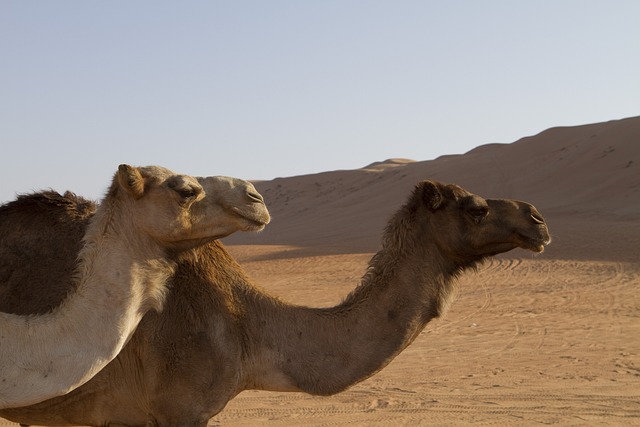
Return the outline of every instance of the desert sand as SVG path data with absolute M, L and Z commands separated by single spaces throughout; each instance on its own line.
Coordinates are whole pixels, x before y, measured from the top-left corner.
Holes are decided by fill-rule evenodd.
M 490 260 L 475 273 L 467 273 L 460 280 L 457 300 L 443 317 L 430 323 L 410 347 L 377 375 L 333 397 L 318 397 L 297 393 L 244 391 L 208 424 L 212 426 L 452 426 L 526 425 L 603 426 L 640 425 L 640 202 L 640 117 L 628 119 L 575 127 L 554 128 L 509 144 L 488 144 L 467 153 L 420 162 L 394 158 L 351 171 L 335 171 L 255 183 L 264 196 L 274 220 L 263 233 L 254 235 L 238 234 L 222 240 L 258 286 L 288 302 L 312 306 L 336 305 L 359 282 L 370 256 L 377 250 L 379 237 L 388 216 L 400 205 L 417 181 L 427 178 L 456 183 L 481 196 L 522 199 L 535 204 L 545 217 L 554 240 L 542 255 L 516 250 Z M 17 425 L 0 419 L 0 425 Z

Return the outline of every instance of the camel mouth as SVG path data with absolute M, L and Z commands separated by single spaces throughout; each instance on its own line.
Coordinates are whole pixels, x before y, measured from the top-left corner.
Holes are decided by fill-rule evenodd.
M 259 221 L 256 221 L 252 219 L 244 217 L 245 221 L 249 224 L 247 231 L 261 231 L 266 227 L 267 223 Z
M 522 235 L 523 241 L 521 246 L 523 249 L 527 249 L 537 253 L 543 253 L 545 249 L 551 242 L 551 238 L 549 237 L 528 238 Z
M 243 231 L 260 231 L 264 229 L 268 225 L 270 221 L 270 217 L 266 209 L 263 211 L 243 211 L 241 208 L 235 207 L 232 208 L 232 212 L 242 219 L 246 227 Z
M 538 253 L 543 253 L 545 248 L 545 246 L 544 244 L 540 244 L 531 248 L 532 251 Z

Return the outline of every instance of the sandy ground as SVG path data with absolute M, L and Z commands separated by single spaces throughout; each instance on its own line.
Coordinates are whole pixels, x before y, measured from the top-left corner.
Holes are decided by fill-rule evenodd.
M 374 426 L 545 425 L 640 425 L 640 302 L 637 291 L 640 285 L 640 268 L 637 263 L 593 260 L 559 260 L 515 250 L 509 256 L 493 259 L 476 274 L 468 274 L 461 280 L 458 298 L 444 318 L 430 323 L 413 344 L 380 373 L 334 397 L 314 397 L 298 393 L 242 392 L 209 425 L 240 426 L 262 425 L 279 426 Z M 231 248 L 253 278 L 272 293 L 294 303 L 324 306 L 337 303 L 357 282 L 370 255 L 365 254 L 286 257 L 286 247 L 241 247 Z
M 461 426 L 531 425 L 598 426 L 640 425 L 640 143 L 640 118 L 587 126 L 550 130 L 510 145 L 486 145 L 462 156 L 447 157 L 428 162 L 390 160 L 355 171 L 339 171 L 258 183 L 274 220 L 260 236 L 235 235 L 225 243 L 257 285 L 289 302 L 311 306 L 336 305 L 358 282 L 378 242 L 382 225 L 417 180 L 432 177 L 447 182 L 456 182 L 483 196 L 519 198 L 534 203 L 547 219 L 554 241 L 542 255 L 517 250 L 488 261 L 477 273 L 468 273 L 461 278 L 458 298 L 444 317 L 429 324 L 412 345 L 377 375 L 334 397 L 315 397 L 299 393 L 244 391 L 209 423 L 213 426 Z M 2 420 L 0 425 L 16 425 Z
M 640 117 L 577 127 L 551 129 L 508 145 L 489 144 L 461 156 L 449 156 L 421 163 L 396 158 L 355 171 L 343 171 L 265 182 L 257 187 L 272 203 L 273 222 L 259 239 L 239 234 L 231 240 L 253 246 L 234 246 L 233 252 L 257 283 L 286 300 L 307 305 L 330 305 L 339 302 L 358 282 L 377 241 L 382 224 L 416 180 L 430 178 L 457 183 L 485 197 L 519 198 L 534 203 L 547 218 L 554 241 L 542 255 L 515 250 L 489 262 L 477 273 L 462 277 L 458 298 L 444 318 L 430 323 L 413 344 L 379 374 L 337 396 L 326 398 L 291 393 L 243 392 L 210 424 L 229 426 L 376 426 L 545 425 L 580 426 L 603 425 L 640 425 L 640 143 Z M 262 240 L 279 244 L 302 243 L 304 248 L 257 246 Z
M 232 400 L 224 411 L 209 422 L 213 426 L 417 426 L 574 425 L 640 425 L 640 268 L 637 262 L 550 259 L 544 254 L 535 256 L 523 251 L 514 251 L 509 256 L 492 259 L 475 274 L 467 274 L 461 279 L 458 298 L 444 318 L 431 322 L 412 345 L 377 375 L 334 397 L 316 397 L 303 394 L 247 391 Z M 358 281 L 370 254 L 305 255 L 294 248 L 270 246 L 236 246 L 229 248 L 256 282 L 273 294 L 293 303 L 320 306 L 336 305 Z M 1 421 L 0 425 L 18 425 Z

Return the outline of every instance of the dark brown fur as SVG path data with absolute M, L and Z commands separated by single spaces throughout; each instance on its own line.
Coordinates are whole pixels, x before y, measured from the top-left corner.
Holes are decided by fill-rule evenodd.
M 52 191 L 48 191 L 29 195 L 19 196 L 16 200 L 0 207 L 0 311 L 22 315 L 31 314 L 42 314 L 50 311 L 64 300 L 68 292 L 73 291 L 76 281 L 71 279 L 76 263 L 76 257 L 82 246 L 82 239 L 89 221 L 96 209 L 96 204 L 68 192 L 62 195 Z M 63 282 L 68 286 L 48 287 L 50 273 L 55 273 L 58 283 Z M 15 268 L 21 264 L 24 268 Z M 47 290 L 44 294 L 41 289 Z

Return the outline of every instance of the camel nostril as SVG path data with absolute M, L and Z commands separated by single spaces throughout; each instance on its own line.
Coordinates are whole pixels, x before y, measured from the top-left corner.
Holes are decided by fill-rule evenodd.
M 533 213 L 532 212 L 531 217 L 536 224 L 544 224 L 544 220 L 541 215 L 540 215 L 536 213 Z
M 247 192 L 247 195 L 251 201 L 260 203 L 264 203 L 264 201 L 262 197 L 259 193 L 255 192 Z

